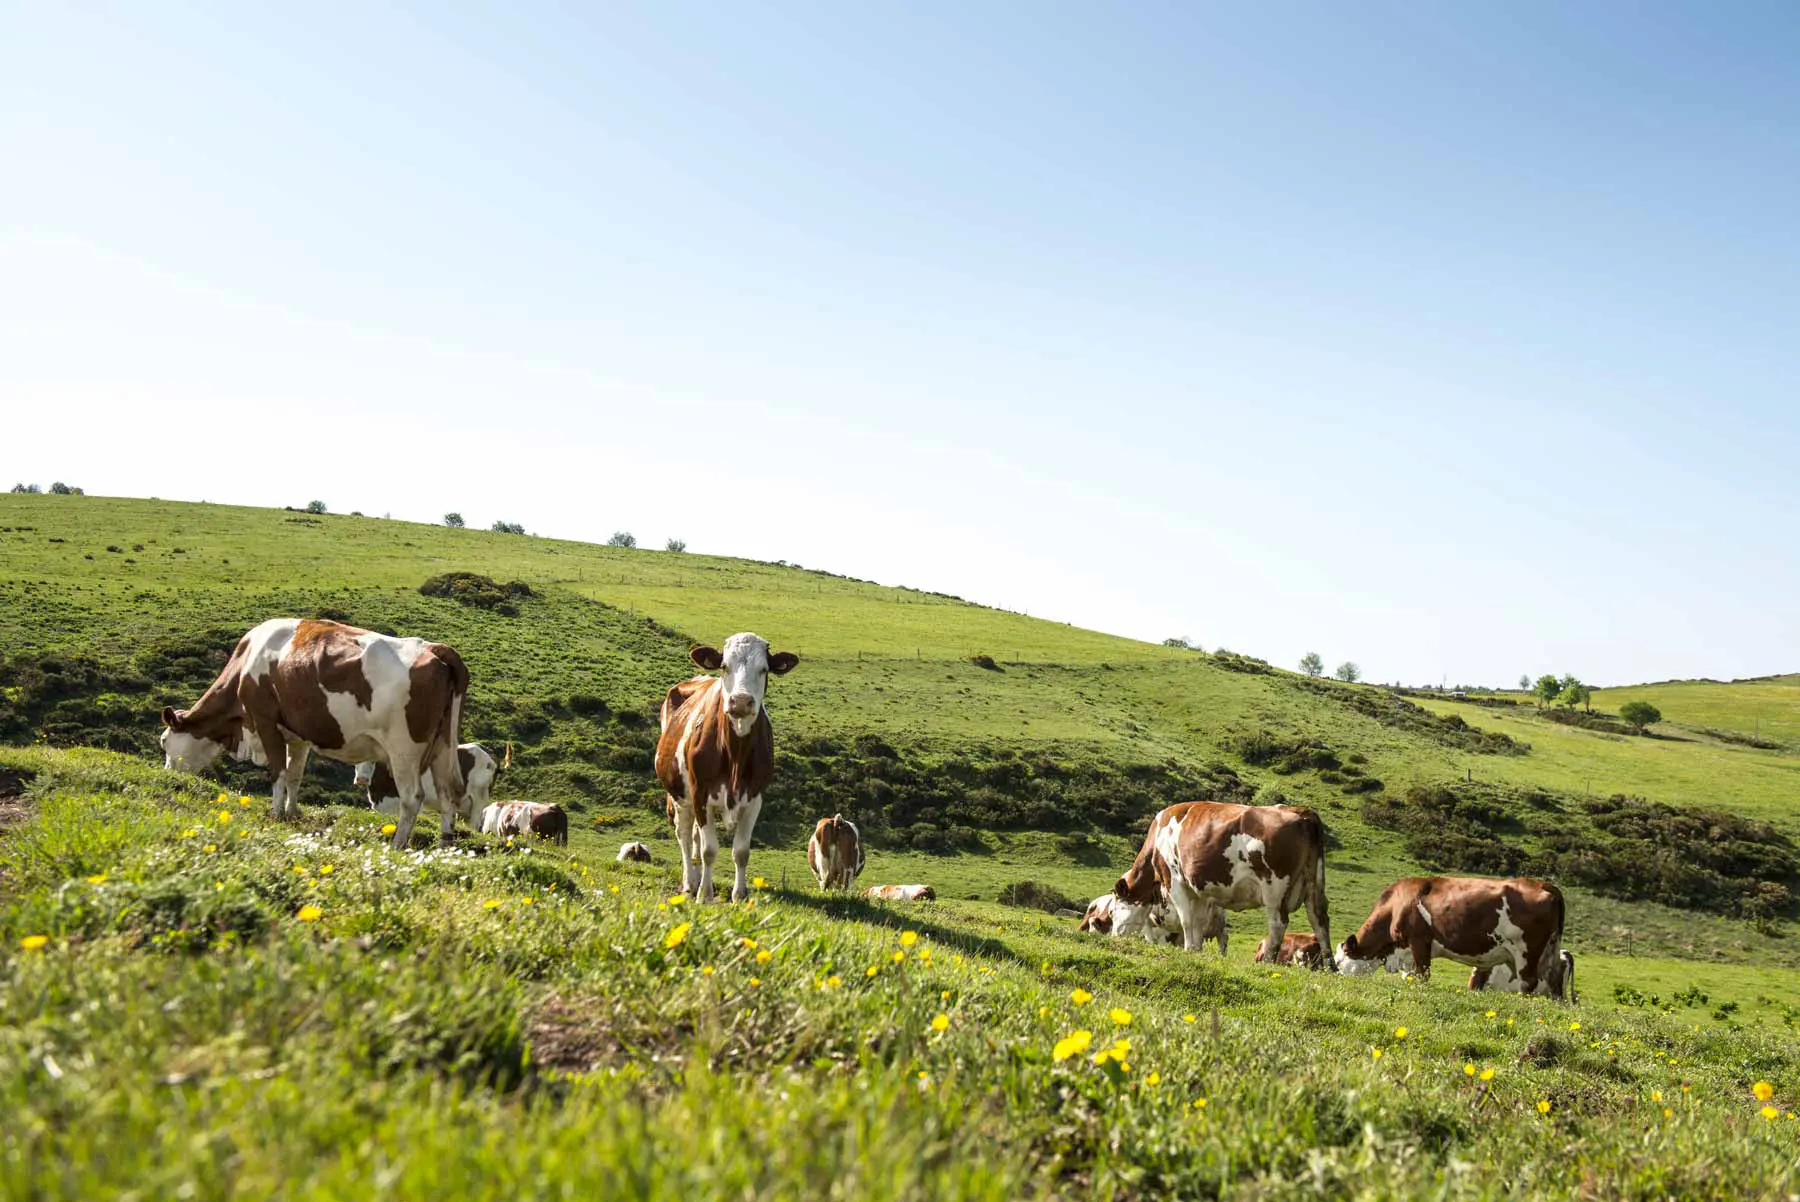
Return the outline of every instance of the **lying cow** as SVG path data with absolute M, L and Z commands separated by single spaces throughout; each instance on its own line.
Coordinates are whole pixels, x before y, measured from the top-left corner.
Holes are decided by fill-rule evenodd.
M 325 620 L 277 618 L 259 624 L 240 639 L 227 664 L 196 704 L 187 710 L 163 709 L 161 743 L 167 768 L 199 773 L 223 752 L 268 767 L 273 779 L 272 802 L 278 820 L 296 816 L 298 786 L 310 751 L 341 762 L 383 761 L 390 767 L 400 805 L 393 847 L 406 847 L 424 797 L 422 775 L 431 770 L 448 804 L 440 803 L 444 835 L 450 834 L 456 813 L 473 823 L 474 815 L 458 761 L 461 716 L 469 684 L 467 669 L 455 649 L 415 638 L 396 638 Z
M 499 767 L 494 757 L 478 743 L 464 743 L 457 748 L 457 759 L 465 784 L 469 813 L 473 815 L 480 812 L 490 802 L 492 789 Z M 355 783 L 366 788 L 370 806 L 385 814 L 397 816 L 399 812 L 399 790 L 390 770 L 381 762 L 362 762 L 355 767 Z M 425 804 L 436 806 L 441 814 L 446 808 L 437 793 L 431 771 L 427 768 L 422 777 Z
M 1268 918 L 1268 941 L 1272 947 L 1281 944 L 1292 909 L 1303 905 L 1312 926 L 1322 942 L 1329 946 L 1323 824 L 1312 810 L 1285 806 L 1248 806 L 1210 802 L 1188 802 L 1169 807 L 1155 815 L 1135 862 L 1113 887 L 1116 899 L 1144 908 L 1167 904 L 1173 912 L 1171 925 L 1180 928 L 1185 948 L 1197 951 L 1207 937 L 1215 937 L 1224 956 L 1228 935 L 1220 911 L 1263 908 Z
M 882 885 L 869 887 L 865 892 L 866 897 L 885 900 L 916 901 L 937 900 L 937 895 L 932 886 L 919 884 L 907 885 Z
M 619 849 L 615 860 L 620 863 L 627 862 L 652 863 L 652 858 L 650 850 L 644 843 L 635 841 L 623 844 Z
M 560 805 L 513 800 L 489 804 L 483 811 L 480 829 L 482 833 L 506 836 L 531 834 L 565 846 L 568 840 L 568 822 L 566 813 Z
M 1258 963 L 1271 963 L 1316 969 L 1328 968 L 1328 960 L 1324 947 L 1315 935 L 1308 933 L 1287 933 L 1273 956 L 1267 954 L 1270 946 L 1267 938 L 1259 942 L 1253 960 Z
M 1183 927 L 1176 915 L 1165 905 L 1142 906 L 1122 900 L 1114 894 L 1104 894 L 1089 903 L 1077 930 L 1121 936 L 1140 932 L 1148 942 L 1185 946 Z M 1205 906 L 1198 911 L 1199 938 L 1194 946 L 1202 949 L 1207 938 L 1217 940 L 1223 953 L 1226 935 L 1226 913 L 1217 907 Z
M 1412 971 L 1428 979 L 1433 958 L 1442 957 L 1472 966 L 1470 989 L 1486 988 L 1573 999 L 1573 957 L 1561 948 L 1565 914 L 1564 898 L 1555 886 L 1529 877 L 1505 880 L 1456 877 L 1410 877 L 1396 882 L 1384 890 L 1363 926 L 1336 949 L 1336 966 L 1345 973 L 1365 973 L 1383 965 L 1390 971 Z
M 692 677 L 670 688 L 659 711 L 660 735 L 655 757 L 656 774 L 667 792 L 666 811 L 675 829 L 683 866 L 683 893 L 704 901 L 713 899 L 712 872 L 717 853 L 719 827 L 733 831 L 732 853 L 735 870 L 732 901 L 749 896 L 748 863 L 752 833 L 774 768 L 773 732 L 764 701 L 769 675 L 789 672 L 799 659 L 788 651 L 771 653 L 768 642 L 753 633 L 739 633 L 727 640 L 723 651 L 707 646 L 694 647 L 689 656 L 697 666 L 723 675 Z
M 808 844 L 807 860 L 822 890 L 835 887 L 847 891 L 853 886 L 855 877 L 861 873 L 865 863 L 859 832 L 855 825 L 838 814 L 818 822 Z

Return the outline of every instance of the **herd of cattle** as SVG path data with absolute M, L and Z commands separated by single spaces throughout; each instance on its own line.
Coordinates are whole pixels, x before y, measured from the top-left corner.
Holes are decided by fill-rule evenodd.
M 1470 986 L 1573 998 L 1573 957 L 1561 948 L 1565 904 L 1555 886 L 1531 879 L 1415 877 L 1389 885 L 1358 932 L 1330 951 L 1323 824 L 1306 808 L 1188 801 L 1158 812 L 1134 861 L 1109 892 L 1090 903 L 1079 929 L 1118 936 L 1134 934 L 1198 951 L 1211 938 L 1226 951 L 1226 911 L 1261 908 L 1269 923 L 1256 960 L 1359 973 L 1380 967 L 1427 976 L 1434 957 L 1472 965 Z M 396 816 L 394 847 L 406 847 L 423 803 L 435 803 L 447 838 L 458 815 L 480 832 L 567 841 L 568 817 L 559 805 L 489 799 L 500 766 L 488 751 L 459 737 L 470 676 L 455 649 L 415 638 L 398 638 L 319 619 L 268 620 L 243 635 L 221 673 L 191 709 L 163 709 L 162 747 L 168 767 L 199 773 L 222 753 L 269 768 L 276 817 L 293 816 L 300 779 L 310 752 L 353 765 L 372 805 Z M 790 672 L 799 659 L 749 632 L 691 651 L 692 662 L 707 673 L 675 683 L 662 702 L 655 766 L 681 855 L 684 894 L 711 900 L 720 828 L 732 836 L 733 901 L 747 896 L 751 838 L 774 767 L 773 732 L 764 703 L 769 676 Z M 806 855 L 821 888 L 850 890 L 866 864 L 855 823 L 835 814 L 816 823 Z M 872 897 L 917 901 L 936 897 L 927 885 L 887 885 L 865 890 Z M 1303 907 L 1315 934 L 1289 934 L 1288 918 Z M 650 860 L 646 845 L 630 842 L 619 849 L 620 860 Z

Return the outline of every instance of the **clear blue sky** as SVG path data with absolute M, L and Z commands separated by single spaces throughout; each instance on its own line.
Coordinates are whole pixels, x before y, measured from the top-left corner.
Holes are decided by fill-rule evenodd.
M 430 521 L 449 508 L 566 537 L 638 536 L 937 589 L 1142 638 L 1179 634 L 1290 663 L 1310 649 L 1384 680 L 1514 681 L 1521 672 L 1573 671 L 1595 682 L 1800 669 L 1800 4 L 1076 4 L 61 5 L 0 0 L 0 482 L 63 478 L 97 492 L 365 510 Z

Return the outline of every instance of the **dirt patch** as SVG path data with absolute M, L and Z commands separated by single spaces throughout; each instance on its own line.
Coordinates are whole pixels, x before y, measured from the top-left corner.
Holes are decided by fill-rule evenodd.
M 585 1011 L 556 994 L 551 994 L 533 1015 L 528 1029 L 532 1063 L 568 1073 L 585 1073 L 593 1071 L 605 1061 L 617 1057 L 623 1047 L 591 1012 Z
M 35 774 L 23 769 L 0 769 L 0 833 L 15 825 L 22 823 L 29 816 L 29 806 L 24 796 L 25 789 L 34 778 Z

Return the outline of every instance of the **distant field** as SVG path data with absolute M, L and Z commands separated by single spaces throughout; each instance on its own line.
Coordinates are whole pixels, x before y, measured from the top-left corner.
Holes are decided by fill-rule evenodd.
M 1800 747 L 1800 673 L 1759 679 L 1728 682 L 1698 681 L 1675 681 L 1600 690 L 1594 694 L 1594 706 L 1612 711 L 1630 700 L 1648 701 L 1662 711 L 1665 722 L 1691 728 L 1712 728 L 1765 739 L 1786 745 L 1789 752 Z

